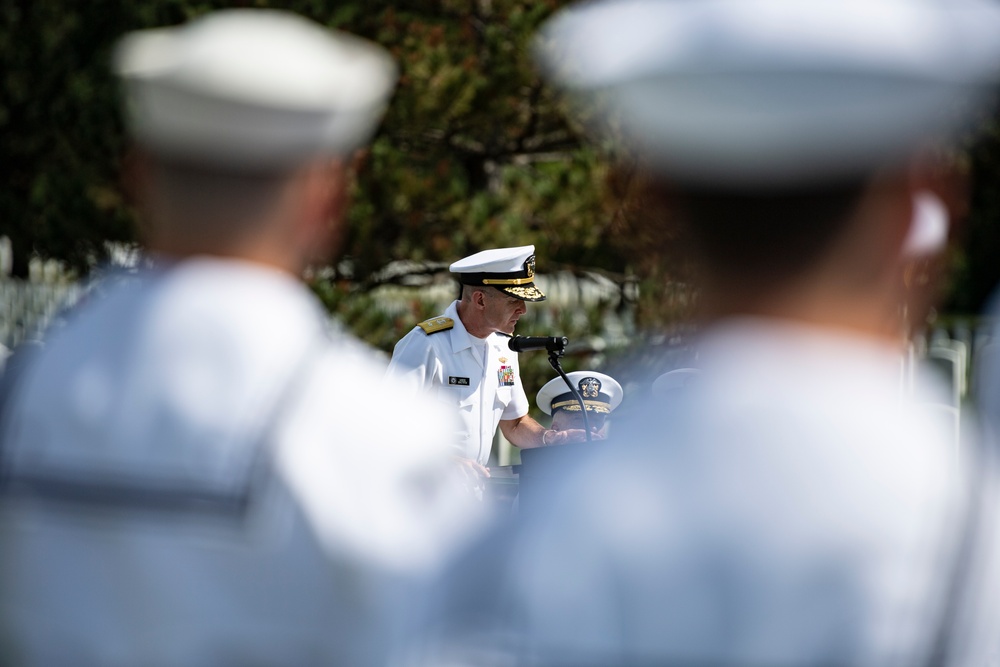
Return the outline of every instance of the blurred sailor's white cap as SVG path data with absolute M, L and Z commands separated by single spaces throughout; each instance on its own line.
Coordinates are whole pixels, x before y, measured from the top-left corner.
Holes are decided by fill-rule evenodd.
M 544 75 L 569 92 L 590 132 L 643 147 L 645 156 L 660 173 L 695 181 L 746 184 L 785 183 L 858 172 L 906 155 L 916 143 L 957 130 L 988 94 L 1000 71 L 1000 3 L 978 0 L 607 0 L 564 9 L 543 27 L 535 48 Z
M 128 121 L 136 139 L 157 154 L 219 163 L 252 166 L 286 165 L 314 155 L 343 155 L 366 143 L 378 125 L 398 75 L 395 64 L 385 49 L 357 37 L 328 29 L 293 13 L 277 10 L 234 9 L 212 12 L 179 27 L 144 30 L 128 34 L 119 42 L 114 59 L 115 71 L 124 79 Z

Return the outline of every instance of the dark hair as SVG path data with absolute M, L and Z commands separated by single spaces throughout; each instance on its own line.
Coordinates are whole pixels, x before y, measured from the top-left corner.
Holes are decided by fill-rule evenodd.
M 851 215 L 865 191 L 868 178 L 859 177 L 819 184 L 777 188 L 748 188 L 673 185 L 664 193 L 677 217 L 683 236 L 705 269 L 717 276 L 768 284 L 794 278 L 819 260 L 851 222 Z

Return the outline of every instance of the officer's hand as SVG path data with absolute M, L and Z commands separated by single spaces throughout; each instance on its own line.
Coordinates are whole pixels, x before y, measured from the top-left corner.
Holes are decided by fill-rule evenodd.
M 488 468 L 479 464 L 476 460 L 458 457 L 456 460 L 466 474 L 473 478 L 484 477 L 491 477 L 490 473 Z
M 586 431 L 583 429 L 569 429 L 561 431 L 555 431 L 551 430 L 547 431 L 544 440 L 545 446 L 579 443 L 587 441 Z M 596 430 L 591 432 L 591 440 L 597 440 L 605 438 L 602 433 Z

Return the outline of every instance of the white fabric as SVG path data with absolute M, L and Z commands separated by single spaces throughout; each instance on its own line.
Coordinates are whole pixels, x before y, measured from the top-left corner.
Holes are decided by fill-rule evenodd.
M 487 362 L 484 368 L 479 348 L 458 317 L 456 300 L 446 310 L 443 316 L 454 320 L 454 328 L 427 335 L 419 326 L 413 329 L 396 344 L 387 374 L 402 379 L 414 393 L 422 392 L 433 396 L 459 416 L 460 422 L 457 438 L 461 448 L 461 456 L 475 460 L 484 466 L 488 461 L 493 439 L 500 421 L 518 418 L 527 414 L 529 406 L 519 375 L 518 355 L 506 346 L 510 338 L 494 332 L 485 339 L 488 344 Z M 513 374 L 513 386 L 501 386 L 500 374 L 506 366 Z M 468 378 L 468 385 L 453 383 L 449 378 Z
M 970 474 L 946 424 L 919 402 L 944 396 L 936 388 L 910 402 L 901 391 L 898 355 L 880 343 L 767 321 L 730 322 L 709 333 L 699 348 L 702 373 L 667 405 L 657 395 L 619 426 L 615 443 L 597 452 L 574 477 L 537 505 L 548 510 L 520 518 L 523 526 L 482 551 L 499 551 L 500 588 L 485 593 L 470 576 L 449 576 L 442 652 L 460 658 L 446 664 L 507 665 L 495 655 L 520 653 L 519 665 L 691 664 L 696 665 L 920 665 L 935 637 L 963 522 Z M 947 664 L 985 665 L 998 647 L 996 517 L 995 468 L 980 471 L 995 483 L 977 498 L 992 517 L 973 565 L 962 570 L 972 600 L 990 607 L 964 606 L 952 617 L 960 631 Z M 469 614 L 474 599 L 487 599 L 494 614 Z M 483 553 L 472 553 L 464 573 L 468 575 Z
M 312 155 L 331 153 L 345 155 L 369 138 L 382 115 L 397 76 L 395 64 L 384 48 L 357 37 L 334 31 L 295 14 L 281 10 L 233 9 L 212 12 L 182 26 L 130 32 L 117 46 L 114 68 L 123 79 L 130 104 L 127 110 L 133 132 L 143 142 L 164 154 L 239 165 L 287 165 Z
M 606 0 L 602 2 L 582 2 L 561 11 L 543 27 L 536 52 L 543 70 L 552 81 L 570 92 L 592 133 L 617 142 L 624 135 L 657 169 L 669 175 L 717 184 L 722 181 L 745 184 L 789 183 L 872 168 L 902 157 L 930 136 L 952 133 L 970 119 L 1000 74 L 1000 9 L 991 0 L 704 0 L 697 2 L 653 0 Z
M 399 605 L 392 583 L 437 564 L 464 525 L 458 485 L 450 487 L 451 455 L 444 411 L 430 401 L 414 399 L 383 381 L 384 368 L 360 343 L 327 330 L 325 314 L 306 288 L 286 274 L 249 264 L 205 258 L 142 275 L 86 302 L 51 338 L 21 378 L 5 422 L 3 465 L 14 481 L 42 476 L 112 491 L 117 488 L 223 496 L 252 491 L 246 512 L 226 513 L 145 510 L 127 502 L 109 507 L 58 504 L 16 494 L 3 500 L 0 516 L 0 613 L 5 655 L 24 665 L 209 665 L 368 664 L 389 641 L 385 604 Z M 265 463 L 263 479 L 252 474 L 256 455 Z
M 450 264 L 450 271 L 454 273 L 502 273 L 523 271 L 525 263 L 529 258 L 535 254 L 535 247 L 531 245 L 517 247 L 486 249 Z

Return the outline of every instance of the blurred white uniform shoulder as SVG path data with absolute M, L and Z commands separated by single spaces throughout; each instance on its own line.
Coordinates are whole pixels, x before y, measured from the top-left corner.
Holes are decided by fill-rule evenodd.
M 597 453 L 574 477 L 546 498 L 544 520 L 526 519 L 522 529 L 500 535 L 490 549 L 501 551 L 504 588 L 449 592 L 450 624 L 445 644 L 476 657 L 464 664 L 491 664 L 490 651 L 513 652 L 525 664 L 659 664 L 673 659 L 698 664 L 914 664 L 932 645 L 952 595 L 968 602 L 963 586 L 996 584 L 995 537 L 983 544 L 978 560 L 964 562 L 961 546 L 968 516 L 969 460 L 956 450 L 948 427 L 920 405 L 901 399 L 898 355 L 869 342 L 757 321 L 731 323 L 710 333 L 699 348 L 702 371 L 697 381 L 667 403 L 656 395 L 618 432 L 617 447 Z M 988 655 L 997 617 L 994 600 L 981 601 L 990 609 L 956 610 L 963 657 Z M 492 636 L 464 616 L 472 599 L 490 600 Z M 516 642 L 503 633 L 513 626 L 523 633 Z M 953 577 L 956 562 L 964 567 L 958 584 Z M 461 638 L 476 636 L 475 647 Z
M 595 451 L 509 532 L 498 532 L 458 565 L 432 629 L 441 648 L 426 664 L 611 665 L 683 664 L 700 665 L 983 665 L 993 660 L 998 643 L 997 472 L 993 454 L 966 428 L 958 448 L 954 425 L 920 401 L 948 395 L 937 386 L 919 387 L 912 401 L 904 390 L 899 304 L 892 298 L 901 245 L 883 242 L 909 223 L 913 161 L 924 154 L 927 140 L 959 137 L 979 115 L 1000 77 L 1000 6 L 987 0 L 913 2 L 908 0 L 706 0 L 702 2 L 599 0 L 565 8 L 543 25 L 535 54 L 544 77 L 564 92 L 584 131 L 637 160 L 690 244 L 704 323 L 693 382 L 630 404 L 630 418 L 616 421 L 616 446 Z M 891 180 L 896 213 L 864 205 Z M 494 554 L 497 585 L 475 579 L 476 565 Z M 935 244 L 916 239 L 904 252 L 924 253 Z M 840 191 L 839 206 L 813 206 Z
M 436 407 L 384 386 L 381 365 L 358 345 L 328 339 L 323 312 L 305 287 L 283 274 L 240 262 L 201 260 L 147 275 L 82 308 L 65 329 L 55 334 L 21 380 L 4 429 L 6 543 L 17 540 L 17 553 L 7 553 L 2 613 L 26 648 L 28 663 L 57 664 L 73 657 L 105 664 L 117 651 L 130 656 L 157 655 L 163 664 L 205 664 L 216 650 L 242 650 L 263 664 L 288 662 L 289 656 L 323 655 L 364 662 L 369 656 L 352 653 L 381 620 L 374 598 L 368 611 L 344 607 L 342 585 L 378 586 L 386 571 L 401 574 L 435 565 L 461 528 L 461 507 L 446 493 L 451 467 L 446 434 L 433 425 L 445 418 Z M 392 403 L 399 420 L 387 420 L 372 395 Z M 157 635 L 148 636 L 150 619 L 134 611 L 145 607 L 157 615 Z M 45 642 L 46 627 L 58 626 L 65 641 Z M 203 581 L 199 587 L 169 584 L 178 577 Z M 97 522 L 93 531 L 81 531 L 81 516 Z M 121 568 L 146 573 L 141 577 L 120 578 Z M 67 599 L 92 601 L 99 607 L 67 604 Z M 51 558 L 66 558 L 64 567 L 53 570 Z M 136 583 L 147 580 L 155 595 Z M 134 645 L 113 645 L 131 636 Z
M 113 65 L 123 84 L 126 120 L 142 164 L 139 192 L 146 246 L 158 266 L 88 299 L 19 371 L 3 416 L 0 524 L 0 617 L 5 656 L 25 665 L 382 665 L 415 574 L 437 566 L 464 525 L 459 487 L 449 483 L 453 468 L 442 411 L 383 383 L 384 368 L 359 343 L 331 331 L 326 314 L 298 276 L 335 247 L 334 236 L 344 227 L 351 156 L 375 131 L 394 86 L 397 69 L 385 48 L 280 10 L 233 9 L 207 13 L 178 26 L 129 33 L 118 43 Z

